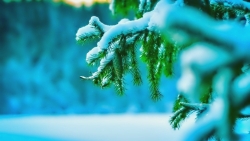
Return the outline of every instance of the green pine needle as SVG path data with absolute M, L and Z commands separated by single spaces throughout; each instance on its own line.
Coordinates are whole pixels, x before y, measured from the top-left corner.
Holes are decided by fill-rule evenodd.
M 212 99 L 212 93 L 213 91 L 211 87 L 209 88 L 206 90 L 205 91 L 205 92 L 202 96 L 201 94 L 200 101 L 203 103 L 210 103 Z
M 187 98 L 185 98 L 181 95 L 180 94 L 178 95 L 173 107 L 173 112 L 175 112 L 183 107 L 180 103 L 183 102 L 189 102 L 185 99 Z
M 175 112 L 174 114 L 170 119 L 170 121 L 169 121 L 173 128 L 174 129 L 179 129 L 182 121 L 185 120 L 188 115 L 191 111 L 186 108 L 182 107 L 182 108 Z

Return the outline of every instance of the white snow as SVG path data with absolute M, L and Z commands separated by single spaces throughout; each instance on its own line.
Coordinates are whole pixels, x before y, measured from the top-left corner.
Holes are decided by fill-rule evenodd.
M 105 32 L 102 38 L 98 43 L 97 46 L 102 50 L 107 50 L 110 44 L 113 40 L 114 39 L 120 35 L 125 35 L 130 34 L 128 33 L 134 34 L 146 29 L 147 27 L 150 16 L 148 14 L 150 13 L 146 13 L 142 18 L 132 21 L 128 21 L 124 23 L 121 23 L 112 27 L 109 31 Z
M 105 57 L 100 60 L 100 64 L 97 69 L 98 70 L 91 75 L 93 76 L 85 77 L 86 76 L 81 76 L 81 78 L 86 79 L 93 79 L 97 77 L 98 77 L 98 76 L 110 61 L 112 61 L 114 57 L 114 53 L 116 52 L 113 51 L 111 51 L 107 53 Z M 97 57 L 98 52 L 95 52 L 96 48 L 95 49 L 93 52 L 93 54 L 90 54 L 89 52 L 89 56 L 93 56 L 92 57 L 94 59 L 93 55 L 94 56 L 96 55 Z M 90 59 L 91 57 L 87 58 Z M 99 48 L 98 49 L 99 51 Z
M 98 26 L 98 28 L 99 28 L 103 31 L 101 32 L 105 32 L 109 30 L 112 26 L 103 24 L 104 23 L 100 22 L 99 18 L 95 16 L 92 16 L 90 20 L 89 21 L 89 25 Z
M 81 28 L 79 28 L 76 34 L 76 41 L 77 41 L 83 38 L 87 38 L 89 37 L 96 36 L 100 35 L 100 31 L 93 26 L 92 25 L 88 25 L 86 26 L 85 26 Z
M 174 131 L 169 124 L 169 120 L 170 114 L 139 114 L 135 115 L 131 114 L 120 114 L 118 115 L 75 115 L 53 116 L 0 116 L 0 140 L 3 141 L 61 141 L 157 141 L 164 141 L 168 140 L 175 141 L 181 141 L 184 136 L 186 132 L 190 131 L 191 127 L 195 124 L 194 117 L 191 117 L 183 122 L 183 126 L 178 130 Z M 238 123 L 239 127 L 235 126 L 237 130 L 241 131 L 242 124 L 248 124 L 249 122 L 245 121 L 241 124 L 240 120 Z M 243 130 L 247 133 L 247 127 Z M 195 133 L 200 133 L 200 130 Z
M 102 72 L 100 71 L 103 70 L 104 66 L 105 68 L 106 66 L 114 57 L 114 52 L 108 52 L 108 53 L 102 60 L 101 58 L 100 65 L 98 68 L 98 72 Z
M 98 17 L 94 16 L 93 15 L 89 21 L 89 24 L 83 27 L 79 28 L 76 34 L 76 41 L 77 41 L 84 38 L 89 38 L 95 36 L 100 36 L 102 32 L 105 32 L 109 30 L 112 26 L 104 25 L 106 24 L 101 23 Z
M 121 19 L 118 23 L 118 24 L 125 23 L 131 20 L 128 19 L 126 18 L 123 19 Z
M 168 121 L 169 121 L 170 114 L 146 114 L 132 115 L 122 114 L 120 115 L 82 115 L 60 116 L 45 116 L 3 117 L 5 116 L 0 117 L 0 140 L 10 141 L 11 140 L 25 141 L 29 140 L 42 141 L 50 141 L 52 140 L 57 141 L 61 140 L 68 141 L 164 141 L 169 140 L 176 141 L 180 140 L 180 138 L 184 131 L 188 130 L 189 126 L 194 124 L 194 119 L 190 119 L 186 120 L 183 126 L 180 130 L 174 131 L 170 126 Z
M 86 62 L 89 64 L 94 60 L 99 57 L 99 56 L 101 52 L 101 50 L 97 47 L 92 48 L 87 54 L 86 57 Z
M 151 11 L 152 13 L 152 15 L 148 24 L 148 25 L 147 29 L 151 31 L 158 32 L 162 31 L 161 30 L 161 26 L 162 27 L 166 24 L 164 20 L 162 19 L 170 6 L 169 5 L 167 2 L 167 1 L 162 0 L 158 2 L 155 7 L 153 11 Z

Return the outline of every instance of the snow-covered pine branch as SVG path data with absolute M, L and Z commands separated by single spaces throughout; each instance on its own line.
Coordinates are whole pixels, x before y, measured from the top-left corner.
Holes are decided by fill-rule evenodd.
M 124 75 L 130 72 L 133 76 L 135 85 L 141 84 L 141 80 L 140 71 L 137 64 L 136 49 L 140 47 L 140 59 L 147 64 L 148 72 L 148 78 L 150 85 L 151 97 L 156 100 L 160 98 L 161 94 L 158 88 L 162 74 L 168 77 L 173 75 L 173 63 L 177 60 L 177 56 L 180 56 L 182 75 L 178 83 L 178 89 L 183 98 L 178 98 L 174 108 L 175 113 L 170 122 L 172 123 L 174 128 L 178 128 L 180 122 L 188 116 L 191 110 L 206 111 L 199 119 L 196 126 L 191 129 L 184 140 L 198 140 L 206 138 L 212 134 L 227 140 L 235 139 L 231 130 L 240 112 L 245 106 L 250 104 L 247 99 L 250 97 L 250 79 L 247 73 L 242 72 L 242 68 L 245 64 L 249 64 L 250 41 L 249 10 L 249 3 L 242 0 L 237 1 L 233 0 L 204 0 L 199 1 L 185 0 L 142 0 L 135 2 L 122 0 L 120 4 L 117 0 L 113 0 L 110 8 L 115 13 L 120 10 L 126 13 L 130 10 L 121 10 L 121 6 L 131 4 L 131 8 L 137 10 L 137 19 L 133 20 L 123 20 L 115 25 L 108 26 L 100 22 L 97 17 L 92 17 L 88 25 L 79 29 L 76 40 L 83 41 L 94 38 L 101 39 L 91 51 L 87 53 L 86 61 L 91 64 L 99 63 L 98 70 L 88 77 L 82 76 L 83 79 L 89 79 L 93 80 L 95 84 L 104 87 L 114 84 L 118 93 L 123 95 L 124 91 Z M 193 104 L 200 102 L 205 106 L 200 106 Z M 199 135 L 193 136 L 197 131 L 201 131 Z
M 118 82 L 114 85 L 122 91 L 118 91 L 121 95 L 123 93 L 123 77 L 126 72 L 131 72 L 134 77 L 134 84 L 138 85 L 141 83 L 141 79 L 139 71 L 137 65 L 135 49 L 139 45 L 141 45 L 141 58 L 147 63 L 149 73 L 148 77 L 150 84 L 151 95 L 153 99 L 158 100 L 161 95 L 158 89 L 160 79 L 162 72 L 167 76 L 172 76 L 172 65 L 176 58 L 175 56 L 178 49 L 174 49 L 174 45 L 167 44 L 167 42 L 163 43 L 164 42 L 159 33 L 150 30 L 149 25 L 152 15 L 154 11 L 144 13 L 142 17 L 138 19 L 130 21 L 128 20 L 121 20 L 117 25 L 109 26 L 105 25 L 99 21 L 96 17 L 91 17 L 90 24 L 86 26 L 79 29 L 77 33 L 77 39 L 79 42 L 84 41 L 91 35 L 96 35 L 101 36 L 100 40 L 97 44 L 97 46 L 87 53 L 86 61 L 90 64 L 94 64 L 100 60 L 100 63 L 97 71 L 92 74 L 92 76 L 87 77 L 83 76 L 80 78 L 87 79 L 91 79 L 99 85 L 99 83 L 102 87 L 106 86 L 103 80 L 109 84 L 114 81 Z M 90 25 L 94 30 L 88 30 Z M 148 56 L 154 56 L 158 56 L 158 58 L 150 57 Z M 91 21 L 95 21 L 95 24 L 91 24 Z M 168 57 L 168 62 L 164 61 Z M 128 70 L 127 66 L 130 66 L 129 71 Z M 160 55 L 157 54 L 161 51 Z
M 89 24 L 88 25 L 78 29 L 77 33 L 76 34 L 76 41 L 80 43 L 83 43 L 88 40 L 98 38 L 98 39 L 102 37 L 104 33 L 108 31 L 112 26 L 104 25 L 106 24 L 101 23 L 98 17 L 94 16 L 93 15 L 89 21 Z

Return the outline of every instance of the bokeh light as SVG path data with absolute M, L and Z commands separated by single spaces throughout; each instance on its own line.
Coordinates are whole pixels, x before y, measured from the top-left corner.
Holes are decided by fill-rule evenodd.
M 81 7 L 82 5 L 89 6 L 93 5 L 95 3 L 107 3 L 111 1 L 109 0 L 54 0 L 54 2 L 64 2 L 70 5 L 77 7 Z

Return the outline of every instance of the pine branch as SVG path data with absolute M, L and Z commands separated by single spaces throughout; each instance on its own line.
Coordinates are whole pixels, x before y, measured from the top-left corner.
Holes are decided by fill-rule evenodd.
M 210 104 L 195 103 L 191 103 L 181 102 L 179 103 L 186 108 L 199 112 L 202 111 L 206 111 L 210 106 Z M 237 117 L 239 119 L 250 119 L 250 115 L 241 113 L 239 113 Z
M 109 7 L 111 11 L 114 14 L 112 15 L 117 15 L 121 14 L 123 16 L 128 16 L 131 11 L 138 11 L 139 0 L 118 0 L 120 1 L 116 0 L 111 0 L 110 7 Z
M 239 68 L 244 63 L 249 63 L 249 28 L 244 27 L 249 21 L 249 4 L 241 0 L 237 1 L 225 0 L 213 0 L 213 3 L 208 0 L 199 1 L 185 0 L 178 0 L 171 4 L 164 0 L 143 0 L 139 1 L 125 0 L 113 0 L 111 6 L 114 13 L 119 13 L 128 14 L 132 8 L 137 12 L 137 20 L 130 21 L 126 19 L 121 20 L 117 25 L 109 26 L 102 23 L 95 17 L 91 18 L 88 25 L 80 29 L 77 34 L 76 41 L 83 42 L 96 38 L 100 39 L 96 47 L 91 50 L 87 55 L 86 60 L 88 64 L 96 64 L 100 61 L 97 71 L 93 73 L 91 77 L 81 77 L 85 79 L 90 79 L 103 88 L 114 85 L 115 89 L 119 95 L 123 95 L 125 90 L 125 84 L 124 77 L 126 73 L 131 73 L 133 76 L 134 85 L 140 85 L 142 82 L 137 60 L 136 46 L 141 45 L 141 50 L 140 58 L 147 66 L 148 74 L 147 76 L 149 83 L 152 100 L 159 100 L 162 95 L 159 89 L 159 85 L 162 75 L 169 77 L 174 76 L 174 71 L 173 67 L 182 49 L 184 50 L 181 56 L 183 73 L 178 85 L 179 91 L 190 99 L 179 96 L 176 101 L 173 109 L 174 113 L 170 120 L 170 122 L 174 129 L 179 128 L 182 121 L 192 112 L 197 112 L 197 117 L 205 122 L 199 122 L 192 132 L 195 134 L 201 129 L 208 126 L 204 131 L 196 137 L 188 136 L 192 139 L 202 139 L 215 133 L 225 137 L 222 130 L 224 127 L 222 123 L 231 125 L 236 117 L 240 119 L 248 119 L 250 116 L 238 113 L 241 108 L 249 103 L 247 99 L 250 97 L 250 82 L 249 76 L 243 75 Z M 215 76 L 221 69 L 226 67 L 230 69 L 233 73 L 232 83 L 222 83 L 228 87 L 221 88 L 215 83 Z M 214 93 L 218 93 L 222 89 L 225 91 L 230 91 L 231 99 L 223 97 L 219 106 L 215 104 L 213 97 Z M 227 136 L 232 135 L 229 129 L 225 129 Z M 199 116 L 205 112 L 209 113 L 203 116 Z M 194 7 L 189 9 L 187 5 Z M 196 21 L 201 19 L 202 23 Z M 245 89 L 241 89 L 243 84 Z M 214 87 L 218 89 L 214 92 Z M 225 125 L 228 128 L 232 126 Z M 221 76 L 225 75 L 221 72 Z M 197 103 L 189 103 L 190 101 Z M 234 21 L 229 20 L 234 19 Z
M 163 72 L 166 77 L 170 77 L 173 76 L 174 72 L 173 73 L 173 68 L 174 62 L 175 62 L 177 58 L 176 57 L 178 53 L 177 49 L 178 47 L 173 45 L 173 44 L 168 41 L 164 41 L 164 44 L 163 42 L 165 49 L 164 48 L 165 53 L 164 51 L 164 56 L 162 60 L 163 66 Z
M 186 120 L 186 118 L 190 112 L 190 110 L 184 107 L 181 108 L 174 113 L 172 117 L 171 115 L 170 121 L 169 121 L 173 128 L 174 129 L 179 129 L 181 121 L 183 121 L 185 118 Z
M 191 110 L 187 108 L 180 104 L 183 102 L 187 102 L 187 101 L 183 96 L 179 94 L 174 104 L 173 108 L 173 112 L 174 112 L 173 116 L 171 116 L 170 121 L 169 121 L 172 126 L 174 129 L 178 129 L 180 126 L 182 121 L 184 121 L 187 116 L 191 111 Z
M 188 108 L 195 111 L 203 111 L 207 109 L 209 105 L 207 104 L 196 103 L 192 103 L 180 102 L 180 103 L 183 107 Z
M 141 57 L 147 64 L 148 71 L 148 75 L 147 77 L 149 81 L 150 84 L 151 98 L 156 101 L 160 99 L 162 96 L 162 95 L 158 89 L 161 75 L 161 70 L 157 70 L 158 57 L 151 57 L 154 56 L 158 56 L 159 51 L 158 49 L 161 44 L 160 40 L 161 40 L 157 35 L 151 32 L 146 32 L 144 36 L 142 53 Z
M 211 87 L 212 86 L 211 79 L 209 84 L 207 84 L 207 87 L 205 87 L 203 91 L 205 92 L 202 94 L 201 93 L 200 101 L 203 103 L 211 103 L 212 99 L 212 93 L 213 91 Z M 207 88 L 208 86 L 210 88 Z
M 135 38 L 135 40 L 131 45 L 130 49 L 132 49 L 128 52 L 130 52 L 130 59 L 131 57 L 130 64 L 130 72 L 132 73 L 133 77 L 133 81 L 134 85 L 138 85 L 137 86 L 142 84 L 142 79 L 140 73 L 140 69 L 139 71 L 136 55 L 136 50 L 135 52 L 137 45 L 136 43 L 139 41 L 142 34 L 138 34 Z

